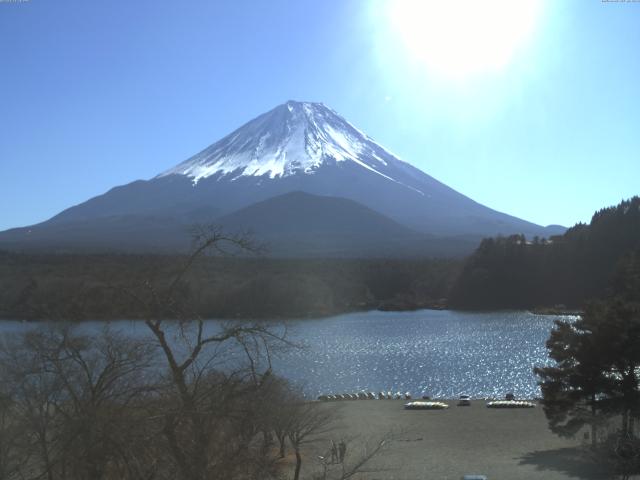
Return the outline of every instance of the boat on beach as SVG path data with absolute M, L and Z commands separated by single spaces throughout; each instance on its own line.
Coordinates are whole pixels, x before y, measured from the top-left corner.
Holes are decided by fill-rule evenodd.
M 443 402 L 425 401 L 412 401 L 414 402 L 409 402 L 404 405 L 404 408 L 408 410 L 440 410 L 450 408 L 447 404 Z
M 503 409 L 510 408 L 535 408 L 536 404 L 532 402 L 525 401 L 511 400 L 501 400 L 497 401 L 492 401 L 487 403 L 487 408 L 505 408 Z

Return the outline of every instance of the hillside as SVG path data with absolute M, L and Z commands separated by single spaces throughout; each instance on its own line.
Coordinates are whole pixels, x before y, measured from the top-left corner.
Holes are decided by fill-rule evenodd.
M 620 275 L 635 274 L 627 271 L 639 262 L 640 256 L 640 197 L 636 196 L 617 205 L 600 210 L 594 214 L 589 224 L 578 224 L 567 231 L 564 235 L 530 241 L 519 235 L 485 239 L 467 261 L 450 294 L 450 304 L 457 308 L 482 309 L 511 308 L 531 308 L 541 306 L 563 305 L 570 308 L 581 308 L 586 300 L 606 295 L 616 283 Z

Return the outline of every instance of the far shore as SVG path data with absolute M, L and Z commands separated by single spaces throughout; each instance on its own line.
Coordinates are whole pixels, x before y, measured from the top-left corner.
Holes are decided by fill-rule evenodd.
M 571 309 L 559 307 L 537 307 L 529 310 L 530 312 L 539 315 L 547 315 L 556 316 L 560 315 L 573 316 L 581 316 L 584 312 L 579 309 Z
M 202 316 L 204 320 L 243 321 L 270 321 L 311 320 L 350 314 L 372 312 L 386 312 L 393 313 L 414 312 L 422 310 L 433 310 L 437 311 L 448 310 L 473 313 L 486 313 L 510 311 L 518 311 L 529 312 L 536 315 L 555 316 L 581 316 L 583 311 L 575 309 L 559 309 L 555 307 L 541 307 L 530 309 L 525 308 L 519 309 L 504 309 L 500 308 L 483 310 L 455 308 L 443 303 L 409 306 L 391 306 L 387 304 L 379 306 L 369 306 L 365 308 L 360 308 L 309 312 L 305 314 L 258 317 L 254 316 L 228 315 L 210 315 Z M 76 318 L 73 322 L 102 321 L 108 322 L 121 320 L 144 321 L 142 317 L 132 315 L 128 316 L 89 318 Z M 0 316 L 0 322 L 5 321 L 33 322 L 64 321 L 60 319 L 51 319 L 30 316 L 22 318 L 14 315 L 10 318 Z M 169 321 L 177 320 L 176 318 L 169 317 L 162 319 Z

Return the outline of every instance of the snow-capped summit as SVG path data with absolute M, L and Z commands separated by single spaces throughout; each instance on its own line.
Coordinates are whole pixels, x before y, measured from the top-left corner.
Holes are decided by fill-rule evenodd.
M 202 151 L 159 176 L 178 174 L 192 178 L 194 183 L 216 174 L 222 176 L 230 175 L 232 179 L 243 176 L 261 176 L 266 175 L 270 178 L 283 177 L 302 173 L 313 174 L 325 163 L 351 162 L 390 180 L 395 180 L 384 173 L 388 163 L 399 160 L 331 109 L 321 103 L 289 101 L 251 121 Z
M 467 253 L 472 248 L 474 239 L 490 235 L 520 233 L 543 236 L 559 233 L 483 206 L 393 155 L 328 107 L 320 103 L 289 101 L 254 119 L 187 160 L 149 180 L 140 180 L 118 187 L 70 208 L 41 224 L 0 233 L 0 245 L 66 248 L 160 250 L 189 245 L 188 229 L 194 223 L 218 222 L 223 226 L 260 230 L 263 237 L 269 236 L 289 256 L 312 250 L 326 254 L 366 255 L 375 250 L 386 255 L 451 254 L 451 247 L 466 242 Z M 432 236 L 449 237 L 438 246 L 431 243 Z

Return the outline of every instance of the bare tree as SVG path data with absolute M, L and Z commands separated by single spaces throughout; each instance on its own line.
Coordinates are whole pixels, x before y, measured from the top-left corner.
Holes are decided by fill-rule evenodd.
M 22 432 L 22 454 L 28 459 L 21 472 L 21 478 L 74 479 L 97 479 L 108 478 L 112 471 L 125 466 L 128 462 L 127 454 L 132 432 L 137 432 L 129 408 L 148 389 L 139 376 L 152 359 L 147 345 L 121 336 L 107 330 L 93 338 L 75 333 L 69 327 L 58 327 L 53 329 L 29 332 L 11 344 L 5 343 L 0 360 L 4 385 L 12 391 L 14 399 L 12 414 Z
M 327 461 L 328 454 L 318 458 L 322 468 L 322 472 L 313 476 L 313 480 L 346 480 L 354 477 L 358 474 L 375 472 L 378 473 L 386 469 L 377 466 L 371 467 L 371 462 L 383 452 L 399 434 L 397 433 L 389 432 L 377 440 L 360 443 L 353 439 L 348 440 L 349 452 L 358 451 L 356 455 L 349 454 L 344 460 L 337 465 L 331 463 Z
M 19 430 L 20 426 L 13 418 L 14 406 L 14 401 L 8 393 L 0 391 L 0 478 L 8 480 L 16 478 L 26 459 L 22 457 L 18 439 L 20 434 Z
M 55 405 L 61 402 L 62 394 L 62 385 L 58 378 L 46 366 L 36 352 L 31 349 L 27 338 L 15 336 L 5 337 L 2 345 L 0 365 L 3 389 L 10 392 L 13 400 L 11 411 L 14 420 L 20 427 L 21 434 L 18 439 L 21 455 L 29 459 L 29 472 L 36 476 L 52 480 L 56 478 L 54 468 L 61 456 L 59 449 L 57 421 L 55 413 Z M 20 476 L 30 477 L 24 474 Z
M 335 418 L 334 411 L 316 402 L 306 402 L 299 398 L 296 402 L 285 405 L 285 407 L 289 420 L 286 428 L 287 432 L 287 436 L 295 453 L 296 461 L 294 476 L 294 480 L 299 480 L 302 463 L 301 449 L 304 445 L 314 441 L 317 436 L 327 432 Z
M 276 344 L 286 342 L 286 330 L 277 331 L 260 323 L 227 322 L 209 331 L 206 324 L 185 298 L 184 292 L 188 290 L 185 278 L 198 259 L 210 252 L 223 255 L 231 255 L 241 252 L 256 252 L 259 248 L 245 235 L 228 235 L 218 228 L 199 228 L 195 232 L 193 253 L 188 257 L 173 279 L 162 289 L 147 282 L 139 289 L 129 289 L 126 293 L 138 302 L 146 313 L 143 321 L 157 342 L 168 370 L 167 410 L 163 415 L 162 432 L 166 440 L 167 448 L 184 480 L 201 480 L 232 475 L 232 471 L 250 466 L 248 448 L 255 434 L 260 430 L 252 403 L 247 398 L 260 392 L 271 373 L 271 351 Z M 173 323 L 165 320 L 166 316 L 179 319 Z M 236 364 L 224 361 L 233 356 Z
M 272 374 L 271 359 L 278 349 L 291 347 L 285 326 L 255 322 L 205 322 L 192 307 L 189 272 L 209 250 L 221 255 L 256 251 L 256 247 L 244 236 L 227 235 L 215 228 L 198 230 L 193 251 L 170 278 L 149 279 L 121 290 L 145 314 L 143 322 L 150 335 L 139 341 L 106 328 L 98 334 L 82 334 L 80 328 L 59 324 L 52 328 L 34 329 L 19 337 L 3 339 L 0 355 L 0 478 L 12 480 L 113 480 L 157 480 L 260 479 L 279 478 L 278 456 L 284 457 L 287 440 L 296 454 L 295 479 L 300 480 L 303 448 L 329 430 L 336 408 L 305 401 L 286 381 Z M 342 477 L 347 479 L 379 451 L 374 449 L 373 454 L 342 466 Z

